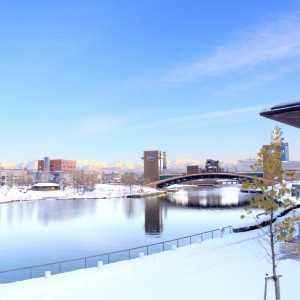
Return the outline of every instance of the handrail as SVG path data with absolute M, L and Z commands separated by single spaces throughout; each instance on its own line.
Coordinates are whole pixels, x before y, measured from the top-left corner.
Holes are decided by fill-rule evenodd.
M 212 233 L 212 237 L 210 238 L 214 238 L 213 232 L 217 231 L 221 231 L 221 229 L 216 229 L 208 231 L 207 231 L 196 234 L 186 236 L 169 240 L 161 242 L 130 248 L 116 251 L 99 254 L 90 256 L 83 257 L 48 263 L 44 264 L 29 266 L 25 267 L 6 270 L 0 271 L 0 274 L 5 273 L 29 269 L 30 271 L 30 280 L 32 277 L 32 269 L 41 267 L 46 266 L 55 265 L 59 264 L 59 273 L 63 273 L 61 271 L 61 264 L 74 261 L 85 260 L 85 268 L 87 268 L 87 259 L 92 258 L 103 256 L 107 256 L 108 260 L 107 259 L 107 264 L 110 264 L 110 255 L 118 253 L 127 252 L 128 252 L 128 257 L 129 261 L 131 259 L 130 252 L 133 250 L 135 250 L 143 248 L 147 248 L 147 255 L 149 255 L 149 250 L 148 252 L 149 247 L 160 245 L 163 245 L 163 250 L 160 252 L 162 252 L 166 251 L 165 250 L 164 244 L 172 242 L 177 241 L 177 247 L 179 246 L 178 241 L 180 240 L 189 238 L 190 240 L 190 244 L 192 243 L 190 238 L 201 235 L 201 240 L 203 235 L 208 233 Z M 224 226 L 226 227 L 222 227 L 225 233 L 225 229 L 229 228 L 230 230 L 230 235 L 232 232 L 232 226 Z

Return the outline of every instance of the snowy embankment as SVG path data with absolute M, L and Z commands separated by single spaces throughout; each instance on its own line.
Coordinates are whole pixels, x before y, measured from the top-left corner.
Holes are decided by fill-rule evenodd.
M 260 226 L 266 226 L 270 224 L 270 216 L 268 215 L 263 215 L 263 210 L 261 210 L 260 216 L 257 217 L 256 220 L 249 218 L 248 220 L 244 220 L 241 224 L 234 225 L 233 227 L 233 231 L 236 232 L 241 232 L 248 231 L 256 229 Z M 295 196 L 290 195 L 286 195 L 279 199 L 279 203 L 280 202 L 287 198 L 293 201 L 295 205 L 294 207 L 284 208 L 279 208 L 274 214 L 273 221 L 276 221 L 278 217 L 279 218 L 284 216 L 293 210 L 300 207 L 300 199 Z M 288 182 L 287 186 L 290 190 L 292 187 L 292 183 Z M 295 183 L 300 184 L 300 181 Z M 246 212 L 245 215 L 247 215 Z M 252 215 L 255 216 L 255 214 Z
M 86 198 L 94 199 L 109 198 L 122 197 L 130 194 L 130 190 L 128 186 L 120 185 L 101 184 L 97 184 L 94 191 L 90 192 L 80 192 L 73 188 L 66 188 L 65 190 L 53 191 L 39 191 L 27 190 L 27 191 L 17 188 L 10 188 L 4 187 L 0 188 L 0 202 L 25 201 L 38 200 L 42 200 L 47 198 L 68 199 L 88 199 Z M 132 186 L 132 194 L 149 194 L 158 192 L 158 190 L 151 188 L 147 187 L 143 187 L 143 192 L 140 186 Z
M 48 279 L 42 278 L 7 284 L 0 285 L 0 291 L 1 299 L 20 299 L 25 300 L 48 299 L 85 299 L 128 299 L 132 300 L 139 299 L 173 299 L 238 300 L 263 299 L 265 282 L 264 278 L 266 273 L 271 274 L 271 266 L 266 260 L 266 255 L 258 240 L 258 231 L 256 231 L 227 235 L 222 238 L 217 238 L 177 249 L 173 251 L 168 251 L 128 261 L 105 265 L 101 269 L 93 268 L 55 275 Z M 282 299 L 293 300 L 299 300 L 300 296 L 298 279 L 300 275 L 300 262 L 286 259 L 279 262 L 278 273 L 283 276 L 280 280 L 280 286 Z M 270 280 L 268 288 L 268 299 L 274 299 L 273 284 Z

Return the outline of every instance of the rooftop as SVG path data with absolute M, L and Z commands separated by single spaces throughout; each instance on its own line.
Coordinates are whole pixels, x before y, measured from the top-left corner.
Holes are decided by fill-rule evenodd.
M 260 114 L 262 116 L 282 123 L 299 128 L 300 128 L 300 99 L 296 100 L 282 103 L 276 104 L 269 108 L 264 109 Z

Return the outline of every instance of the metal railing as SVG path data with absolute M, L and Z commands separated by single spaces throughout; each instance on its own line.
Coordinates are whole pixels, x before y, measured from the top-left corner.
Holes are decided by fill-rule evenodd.
M 80 269 L 87 268 L 96 267 L 100 258 L 104 264 L 108 264 L 124 260 L 128 260 L 139 257 L 139 250 L 144 250 L 146 256 L 156 253 L 171 250 L 174 245 L 178 248 L 186 245 L 190 245 L 193 243 L 210 239 L 228 233 L 232 234 L 232 226 L 227 226 L 220 229 L 216 229 L 200 233 L 160 242 L 137 247 L 100 254 L 61 261 L 37 265 L 0 271 L 0 283 L 6 283 L 35 278 L 44 276 L 44 271 L 51 271 L 52 274 L 57 274 Z M 74 263 L 81 262 L 79 266 Z

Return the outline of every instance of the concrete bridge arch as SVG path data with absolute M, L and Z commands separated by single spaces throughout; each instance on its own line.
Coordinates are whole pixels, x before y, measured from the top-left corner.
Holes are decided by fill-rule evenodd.
M 188 182 L 193 180 L 206 179 L 222 179 L 235 180 L 239 182 L 244 182 L 248 181 L 253 182 L 254 180 L 254 176 L 241 174 L 233 173 L 201 173 L 199 174 L 190 174 L 182 175 L 161 180 L 159 181 L 153 182 L 148 186 L 155 188 L 163 188 L 171 185 L 180 183 L 184 182 Z

